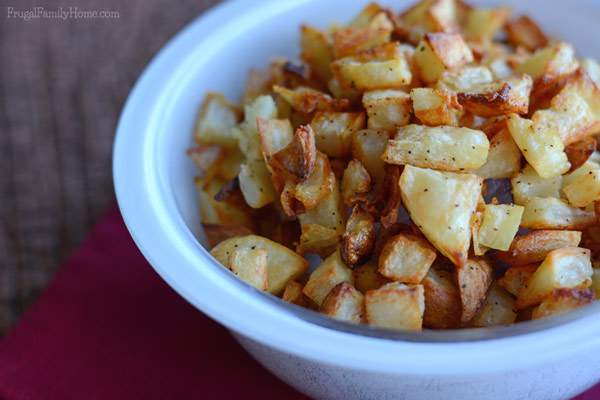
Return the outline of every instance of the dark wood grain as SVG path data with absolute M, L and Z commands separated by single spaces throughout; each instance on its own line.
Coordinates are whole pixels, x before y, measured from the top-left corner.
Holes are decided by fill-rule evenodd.
M 0 334 L 8 329 L 37 297 L 52 277 L 60 263 L 81 240 L 114 197 L 111 176 L 111 148 L 117 119 L 128 92 L 152 55 L 178 30 L 217 1 L 213 0 L 188 0 L 173 2 L 162 0 L 116 0 L 61 2 L 21 0 L 2 7 L 0 18 L 0 192 Z M 8 18 L 8 6 L 18 10 L 27 10 L 39 5 L 50 10 L 73 5 L 82 10 L 109 10 L 118 12 L 118 19 L 33 19 L 26 21 L 21 18 Z

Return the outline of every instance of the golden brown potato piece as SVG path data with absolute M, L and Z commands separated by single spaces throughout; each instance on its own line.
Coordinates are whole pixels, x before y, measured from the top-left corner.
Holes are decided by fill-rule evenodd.
M 334 287 L 329 293 L 322 303 L 320 310 L 323 314 L 336 319 L 357 324 L 364 322 L 364 298 L 362 293 L 357 290 L 349 282 L 342 282 Z
M 507 35 L 508 41 L 515 46 L 522 46 L 531 51 L 537 50 L 546 46 L 549 42 L 547 37 L 539 26 L 532 19 L 525 15 L 523 15 L 516 19 L 508 22 L 505 26 L 505 28 Z
M 197 143 L 203 145 L 215 144 L 230 148 L 235 148 L 238 143 L 238 139 L 232 132 L 232 128 L 237 125 L 241 115 L 240 110 L 234 105 L 228 102 L 222 94 L 211 92 L 206 95 L 198 116 L 194 130 L 194 138 Z
M 359 160 L 353 159 L 348 164 L 344 172 L 341 185 L 342 197 L 345 205 L 350 206 L 357 202 L 361 201 L 365 199 L 365 194 L 369 192 L 371 188 L 371 178 L 368 172 Z
M 332 32 L 332 45 L 335 59 L 337 59 L 354 55 L 362 51 L 369 50 L 390 41 L 390 37 L 394 27 L 385 12 L 381 12 L 370 18 L 370 21 L 363 25 L 338 28 Z
M 365 295 L 365 307 L 367 323 L 373 326 L 402 330 L 420 331 L 422 329 L 423 315 L 425 307 L 424 300 L 424 290 L 422 285 L 409 286 L 398 282 L 391 282 L 375 290 L 368 291 Z
M 590 289 L 556 289 L 547 297 L 533 310 L 532 319 L 539 319 L 562 314 L 584 306 L 590 304 L 594 301 L 594 292 Z
M 314 133 L 310 125 L 301 125 L 295 132 L 290 143 L 280 150 L 270 156 L 269 162 L 275 171 L 283 170 L 292 177 L 301 181 L 306 180 L 311 174 L 315 166 L 317 157 Z
M 414 236 L 406 234 L 399 234 L 389 239 L 383 248 L 379 257 L 379 272 L 384 276 L 392 280 L 407 283 L 411 283 L 416 284 L 421 282 L 436 258 L 436 254 L 435 250 L 431 248 L 427 242 Z
M 460 294 L 453 275 L 450 271 L 434 267 L 430 268 L 422 283 L 424 287 L 425 309 L 423 322 L 425 327 L 436 329 L 444 329 L 459 328 L 462 310 Z
M 353 158 L 359 160 L 368 172 L 372 180 L 372 184 L 376 191 L 380 190 L 384 177 L 384 162 L 381 157 L 386 147 L 389 137 L 385 131 L 365 129 L 354 133 L 352 140 L 352 154 Z
M 337 249 L 338 243 L 338 232 L 334 229 L 329 228 L 318 224 L 305 224 L 301 226 L 301 236 L 296 250 L 299 254 L 303 255 L 307 253 L 314 253 L 319 255 L 323 258 L 327 257 Z
M 308 307 L 309 305 L 308 299 L 306 298 L 302 292 L 303 286 L 302 284 L 294 280 L 288 282 L 286 286 L 282 296 L 282 300 L 300 306 L 304 307 Z
M 245 156 L 248 163 L 257 160 L 263 160 L 263 158 L 257 122 L 260 117 L 260 119 L 271 120 L 277 118 L 278 111 L 276 103 L 270 95 L 261 95 L 256 98 L 244 106 L 244 121 L 238 126 L 234 128 L 232 135 L 236 136 L 239 143 L 239 148 Z
M 282 245 L 260 236 L 254 235 L 230 238 L 220 243 L 211 250 L 211 254 L 222 264 L 229 268 L 230 256 L 236 250 L 248 249 L 253 250 L 265 250 L 267 259 L 268 292 L 278 295 L 283 291 L 288 282 L 302 275 L 308 269 L 308 262 L 303 258 L 291 250 Z
M 562 190 L 568 201 L 572 206 L 579 207 L 585 207 L 600 199 L 600 167 L 590 170 L 588 173 L 577 178 L 572 182 L 562 188 Z
M 484 211 L 482 223 L 478 233 L 478 240 L 481 245 L 490 248 L 504 251 L 508 250 L 518 230 L 524 208 L 521 206 L 516 205 L 500 204 L 496 205 L 492 204 L 487 204 Z
M 563 201 L 555 198 L 547 198 L 535 197 L 527 201 L 521 220 L 521 226 L 525 228 L 534 229 L 556 229 L 581 230 L 589 227 L 595 224 L 597 219 L 594 212 L 572 207 Z
M 516 304 L 516 308 L 520 309 L 539 304 L 544 298 L 552 293 L 556 289 L 564 288 L 568 289 L 575 288 L 584 288 L 589 287 L 591 283 L 592 269 L 590 259 L 590 250 L 576 247 L 567 247 L 551 251 L 526 284 L 519 292 Z
M 353 269 L 353 274 L 355 287 L 363 294 L 370 290 L 374 290 L 377 289 L 390 281 L 379 273 L 377 263 L 372 260 L 367 263 Z
M 565 152 L 571 165 L 571 172 L 583 165 L 596 150 L 597 146 L 597 140 L 592 137 L 588 137 L 582 140 L 571 144 L 565 147 Z
M 340 249 L 342 258 L 347 265 L 353 266 L 363 260 L 371 254 L 374 248 L 375 242 L 375 222 L 373 217 L 358 204 L 354 206 L 346 224 L 346 229 L 342 237 Z
M 530 165 L 526 165 L 524 169 L 512 177 L 511 180 L 512 191 L 514 203 L 521 205 L 525 205 L 529 200 L 535 197 L 549 197 L 560 198 L 560 192 L 563 178 L 561 175 L 550 178 L 541 178 L 537 173 Z
M 385 162 L 392 164 L 403 165 L 408 164 L 419 167 L 458 172 L 474 170 L 482 166 L 486 161 L 489 149 L 489 141 L 483 132 L 471 129 L 446 126 L 432 127 L 412 124 L 399 129 L 394 139 L 390 140 L 387 145 L 382 157 Z
M 507 80 L 491 84 L 486 84 L 480 85 L 466 92 L 462 92 L 458 93 L 458 102 L 468 111 L 476 115 L 487 117 L 506 115 L 511 113 L 524 114 L 528 113 L 529 103 L 529 98 L 533 83 L 531 77 L 527 75 L 523 75 L 519 77 L 508 78 Z
M 454 0 L 422 0 L 400 14 L 396 22 L 396 33 L 406 40 L 414 44 L 418 43 L 424 34 L 428 32 L 453 32 L 458 30 L 460 16 L 467 7 L 465 3 L 457 2 Z
M 265 291 L 269 289 L 268 282 L 267 255 L 267 251 L 262 249 L 235 248 L 229 256 L 227 266 L 237 277 L 254 287 L 260 290 Z
M 300 29 L 301 35 L 300 41 L 301 53 L 300 58 L 310 66 L 312 72 L 321 82 L 325 83 L 329 81 L 331 76 L 330 64 L 333 60 L 332 50 L 326 33 L 312 27 L 305 25 L 301 25 Z
M 434 126 L 445 125 L 454 126 L 458 125 L 459 110 L 462 108 L 458 102 L 456 95 L 444 90 L 432 88 L 413 88 L 410 93 L 414 114 L 423 125 Z
M 406 165 L 400 179 L 400 186 L 403 202 L 407 209 L 412 220 L 435 247 L 445 256 L 458 266 L 465 264 L 470 243 L 471 235 L 471 218 L 476 209 L 481 193 L 482 179 L 472 174 L 458 174 L 419 168 Z
M 543 261 L 549 252 L 558 249 L 565 247 L 577 247 L 581 240 L 581 232 L 577 231 L 540 230 L 536 230 L 514 238 L 507 252 L 497 252 L 496 258 L 511 265 L 525 265 Z
M 215 199 L 215 196 L 229 183 L 221 179 L 215 178 L 208 181 L 197 178 L 195 182 L 197 189 L 199 201 L 200 220 L 205 224 L 234 225 L 238 225 L 253 229 L 254 225 L 250 208 L 244 201 L 238 189 L 232 191 L 231 195 L 221 201 Z
M 331 64 L 332 71 L 339 84 L 342 89 L 350 89 L 364 92 L 365 91 L 381 89 L 399 89 L 409 84 L 412 79 L 412 74 L 410 66 L 407 61 L 405 55 L 398 42 L 390 42 L 369 50 L 361 52 L 351 57 L 348 57 L 337 60 Z
M 253 208 L 261 208 L 273 202 L 276 198 L 277 194 L 272 182 L 270 174 L 263 160 L 251 160 L 241 165 L 238 177 L 241 191 L 247 204 Z
M 485 300 L 487 292 L 492 282 L 493 277 L 492 275 L 493 271 L 490 263 L 481 257 L 476 259 L 470 259 L 462 266 L 456 268 L 456 279 L 460 295 L 462 307 L 461 317 L 461 321 L 464 325 L 473 319 L 483 304 Z
M 486 163 L 473 173 L 485 179 L 498 179 L 509 178 L 519 171 L 521 163 L 521 153 L 518 147 L 515 143 L 507 129 L 503 129 L 494 135 L 490 140 L 490 146 Z
M 336 231 L 340 235 L 342 234 L 345 228 L 343 217 L 343 211 L 341 198 L 338 187 L 337 180 L 334 180 L 333 188 L 329 194 L 322 199 L 314 209 L 311 209 L 299 215 L 298 218 L 302 226 L 309 224 L 318 224 Z
M 227 239 L 238 236 L 244 236 L 252 234 L 252 232 L 249 228 L 244 226 L 236 225 L 205 224 L 202 224 L 204 233 L 207 239 L 208 245 L 211 248 L 215 246 L 219 243 Z
M 487 327 L 503 325 L 509 325 L 515 322 L 517 315 L 513 310 L 515 299 L 498 284 L 493 284 L 488 292 L 487 296 L 480 310 L 473 320 L 472 320 L 470 325 L 476 327 Z
M 290 89 L 276 85 L 273 87 L 273 91 L 282 97 L 287 102 L 291 105 L 294 110 L 304 113 L 311 113 L 317 111 L 343 111 L 349 108 L 350 104 L 347 99 L 335 99 L 323 92 L 308 87 L 300 86 L 294 89 Z
M 353 283 L 353 279 L 352 270 L 345 265 L 338 250 L 328 257 L 311 273 L 307 283 L 303 289 L 304 294 L 320 307 L 331 290 L 340 283 L 345 282 Z
M 365 92 L 362 98 L 362 103 L 368 115 L 368 121 L 367 125 L 369 129 L 380 129 L 393 130 L 398 127 L 408 124 L 411 116 L 411 100 L 409 94 L 401 90 L 395 89 L 388 89 L 384 90 L 376 90 Z
M 520 291 L 526 286 L 529 280 L 538 268 L 538 264 L 529 264 L 527 265 L 517 265 L 509 268 L 502 277 L 498 280 L 498 284 L 514 296 L 518 296 Z
M 317 149 L 331 157 L 347 157 L 351 152 L 353 134 L 365 127 L 366 118 L 364 112 L 330 112 L 317 112 L 313 118 L 310 124 L 314 131 L 315 135 Z
M 508 128 L 513 139 L 528 162 L 542 178 L 552 178 L 563 174 L 570 169 L 570 164 L 564 151 L 564 145 L 557 131 L 543 126 L 536 125 L 532 120 L 524 119 L 515 114 L 508 115 Z
M 575 57 L 575 52 L 573 46 L 564 42 L 554 42 L 547 46 L 536 51 L 516 67 L 516 72 L 528 74 L 535 80 L 543 80 L 545 84 L 560 77 L 566 76 L 575 71 L 578 67 L 578 63 Z
M 258 117 L 257 120 L 257 129 L 260 142 L 261 152 L 266 163 L 268 164 L 273 155 L 282 150 L 291 143 L 295 135 L 289 119 L 266 119 Z
M 435 83 L 441 76 L 444 71 L 461 67 L 473 61 L 473 54 L 459 33 L 427 33 L 417 47 L 414 59 L 420 70 L 421 79 L 427 83 Z
M 487 43 L 492 41 L 498 31 L 502 28 L 509 16 L 511 11 L 509 7 L 502 7 L 500 8 L 473 8 L 467 12 L 467 14 L 464 29 L 464 35 L 467 40 L 482 43 Z
M 401 205 L 401 196 L 399 184 L 400 175 L 402 171 L 402 167 L 394 165 L 386 164 L 384 168 L 385 174 L 383 183 L 382 198 L 384 205 L 380 215 L 380 221 L 383 227 L 387 229 L 397 222 Z

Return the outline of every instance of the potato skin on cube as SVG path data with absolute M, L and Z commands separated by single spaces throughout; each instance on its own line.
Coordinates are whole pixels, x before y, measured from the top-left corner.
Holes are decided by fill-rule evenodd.
M 509 249 L 505 252 L 498 252 L 495 257 L 504 262 L 511 265 L 525 265 L 535 263 L 542 262 L 550 251 L 556 250 L 565 247 L 577 247 L 581 240 L 582 235 L 580 231 L 557 230 L 535 230 L 515 237 L 512 242 Z
M 354 286 L 363 294 L 370 290 L 374 290 L 376 289 L 391 281 L 378 272 L 378 267 L 376 262 L 370 259 L 370 261 L 353 269 Z
M 371 177 L 369 173 L 360 161 L 353 158 L 347 165 L 346 169 L 344 170 L 341 187 L 343 201 L 345 205 L 350 206 L 356 202 L 362 200 L 371 188 Z
M 404 283 L 409 283 L 416 284 L 422 281 L 436 257 L 436 252 L 423 240 L 412 235 L 404 234 L 399 234 L 389 239 L 383 248 L 379 257 L 379 272 L 384 276 L 392 280 Z
M 409 125 L 399 129 L 394 139 L 389 141 L 382 157 L 386 163 L 402 165 L 407 164 L 423 168 L 429 168 L 447 171 L 459 172 L 475 170 L 483 165 L 486 161 L 489 149 L 489 141 L 483 132 L 467 128 L 460 128 L 448 126 L 430 127 L 419 125 Z
M 465 324 L 472 320 L 480 309 L 485 301 L 487 292 L 492 282 L 493 277 L 492 274 L 493 270 L 489 262 L 481 257 L 477 259 L 470 259 L 463 265 L 456 268 L 456 277 L 462 305 L 461 322 Z
M 267 258 L 268 292 L 278 295 L 283 291 L 288 282 L 302 275 L 308 269 L 308 262 L 302 257 L 286 247 L 280 244 L 263 237 L 255 235 L 249 235 L 228 239 L 220 243 L 211 250 L 211 254 L 226 267 L 229 268 L 229 257 L 237 249 L 265 250 Z
M 409 286 L 398 282 L 391 282 L 375 290 L 368 291 L 365 295 L 365 310 L 367 323 L 370 325 L 385 328 L 414 331 L 420 331 L 422 328 L 424 308 L 424 291 L 422 285 Z
M 346 224 L 346 229 L 342 237 L 340 249 L 342 258 L 347 265 L 353 266 L 363 260 L 371 254 L 374 248 L 375 244 L 376 235 L 374 218 L 358 204 L 354 206 Z
M 476 209 L 480 197 L 482 181 L 480 177 L 470 174 L 458 174 L 447 172 L 442 172 L 406 165 L 400 179 L 400 186 L 403 203 L 406 207 L 412 220 L 428 239 L 433 246 L 456 265 L 460 266 L 466 262 L 471 236 L 470 224 L 472 216 Z
M 424 290 L 425 307 L 424 316 L 424 326 L 429 328 L 438 329 L 445 329 L 458 328 L 461 324 L 462 305 L 459 291 L 452 273 L 452 272 L 434 267 L 430 268 L 422 283 Z
M 334 287 L 329 293 L 322 303 L 320 311 L 324 314 L 333 318 L 344 321 L 358 324 L 364 322 L 364 295 L 347 282 L 342 282 Z
M 338 250 L 325 259 L 311 274 L 303 290 L 304 294 L 319 306 L 321 306 L 325 298 L 334 287 L 340 283 L 344 282 L 353 283 L 353 279 L 352 270 L 345 265 Z
M 562 289 L 583 288 L 588 287 L 591 283 L 592 269 L 590 259 L 590 250 L 576 247 L 568 247 L 551 251 L 546 257 L 544 261 L 539 267 L 529 280 L 526 285 L 519 293 L 515 307 L 520 309 L 539 304 L 544 298 L 552 293 L 556 289 Z

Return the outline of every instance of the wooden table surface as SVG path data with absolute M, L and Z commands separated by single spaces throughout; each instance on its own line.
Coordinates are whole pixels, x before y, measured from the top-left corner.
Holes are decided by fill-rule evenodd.
M 53 276 L 61 262 L 82 240 L 87 232 L 114 198 L 111 175 L 111 150 L 116 122 L 127 95 L 136 79 L 152 56 L 177 30 L 218 1 L 212 0 L 186 0 L 174 2 L 163 0 L 78 0 L 74 2 L 27 0 L 13 1 L 13 9 L 3 5 L 0 27 L 0 209 L 0 334 L 6 331 L 35 300 Z M 47 11 L 56 11 L 61 5 L 66 12 L 75 3 L 79 11 L 118 11 L 118 18 L 73 18 L 73 13 L 68 19 L 35 18 L 25 19 L 23 12 L 40 5 Z

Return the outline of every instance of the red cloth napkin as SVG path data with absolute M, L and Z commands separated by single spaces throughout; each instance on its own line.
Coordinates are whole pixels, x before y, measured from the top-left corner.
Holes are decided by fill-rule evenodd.
M 292 400 L 307 399 L 275 378 L 244 352 L 227 331 L 195 309 L 168 287 L 145 261 L 128 234 L 117 208 L 113 207 L 81 246 L 60 270 L 52 284 L 16 327 L 0 344 L 0 400 L 135 399 L 180 399 L 184 398 L 233 399 L 276 398 Z M 600 385 L 576 399 L 587 400 L 600 399 Z

